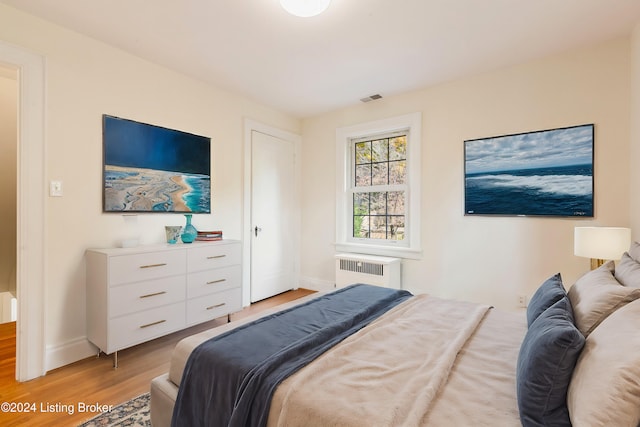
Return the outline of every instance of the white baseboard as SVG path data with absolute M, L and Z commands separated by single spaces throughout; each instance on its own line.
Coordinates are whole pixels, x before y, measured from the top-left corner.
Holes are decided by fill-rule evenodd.
M 61 367 L 97 354 L 97 348 L 86 339 L 86 337 L 81 337 L 69 341 L 63 344 L 47 346 L 46 348 L 45 365 L 45 371 L 49 371 Z
M 300 276 L 299 281 L 299 287 L 317 291 L 330 291 L 335 289 L 336 287 L 334 282 L 310 277 Z

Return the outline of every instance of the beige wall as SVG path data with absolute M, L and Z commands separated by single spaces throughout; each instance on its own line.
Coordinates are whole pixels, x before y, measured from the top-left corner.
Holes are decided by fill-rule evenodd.
M 403 268 L 404 286 L 412 291 L 489 303 L 509 309 L 516 308 L 518 294 L 531 295 L 539 283 L 558 271 L 562 273 L 567 286 L 588 269 L 588 260 L 573 256 L 573 228 L 577 225 L 629 225 L 629 104 L 630 73 L 628 40 L 618 40 L 518 66 L 476 76 L 338 111 L 306 120 L 303 125 L 302 277 L 308 283 L 334 280 L 334 234 L 326 232 L 335 227 L 335 129 L 340 127 L 418 111 L 422 113 L 422 243 L 424 255 L 421 261 L 405 261 Z M 596 216 L 594 220 L 473 217 L 463 217 L 463 140 L 574 125 L 595 123 Z
M 17 140 L 17 75 L 15 70 L 0 66 L 0 229 L 2 230 L 0 240 L 0 292 L 8 291 L 16 296 L 16 202 Z
M 62 180 L 64 187 L 64 197 L 46 199 L 46 344 L 49 351 L 63 352 L 85 337 L 85 274 L 84 253 L 86 248 L 116 246 L 121 239 L 139 235 L 142 244 L 164 241 L 164 225 L 184 225 L 183 215 L 159 214 L 138 215 L 126 221 L 122 215 L 102 213 L 102 114 L 110 114 L 212 137 L 212 167 L 213 215 L 195 215 L 193 223 L 198 227 L 222 229 L 228 238 L 241 238 L 243 126 L 244 117 L 295 133 L 301 131 L 299 120 L 236 95 L 211 86 L 130 55 L 109 46 L 0 4 L 0 39 L 44 56 L 46 63 L 46 151 L 45 174 L 47 180 Z M 76 360 L 88 356 L 84 354 L 75 354 Z

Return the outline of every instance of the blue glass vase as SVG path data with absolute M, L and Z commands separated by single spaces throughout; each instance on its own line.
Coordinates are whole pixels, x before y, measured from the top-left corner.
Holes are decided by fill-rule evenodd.
M 197 229 L 193 226 L 191 222 L 192 218 L 192 214 L 185 214 L 186 220 L 186 224 L 183 229 L 183 233 L 181 235 L 181 239 L 183 243 L 192 243 L 196 239 L 197 235 Z

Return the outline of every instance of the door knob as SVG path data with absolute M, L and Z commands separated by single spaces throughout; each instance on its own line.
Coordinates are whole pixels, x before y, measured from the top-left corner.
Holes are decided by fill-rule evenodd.
M 262 230 L 260 227 L 256 226 L 254 229 L 255 235 L 257 237 L 259 232 L 263 231 Z

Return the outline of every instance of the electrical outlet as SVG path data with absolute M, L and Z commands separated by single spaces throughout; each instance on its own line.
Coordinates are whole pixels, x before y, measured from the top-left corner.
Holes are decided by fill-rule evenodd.
M 526 308 L 527 306 L 528 301 L 527 300 L 527 296 L 523 294 L 519 295 L 518 296 L 518 306 L 522 308 Z

